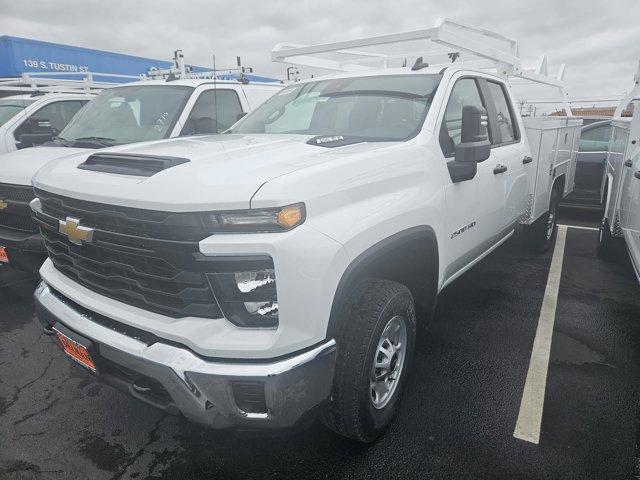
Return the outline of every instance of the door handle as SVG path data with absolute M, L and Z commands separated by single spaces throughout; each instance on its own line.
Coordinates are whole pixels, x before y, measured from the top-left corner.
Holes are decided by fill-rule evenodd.
M 498 165 L 494 168 L 493 173 L 496 174 L 500 174 L 506 172 L 508 168 L 504 165 Z
M 625 166 L 628 167 L 632 167 L 633 163 L 630 159 L 627 159 L 624 163 Z
M 640 179 L 640 170 L 639 170 L 634 173 L 634 177 L 637 179 Z
M 527 164 L 531 163 L 533 160 L 534 159 L 530 156 L 525 156 L 522 161 L 522 163 L 526 165 Z

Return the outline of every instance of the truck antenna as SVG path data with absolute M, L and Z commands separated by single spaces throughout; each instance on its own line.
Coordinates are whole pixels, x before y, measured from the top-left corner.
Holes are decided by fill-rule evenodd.
M 214 112 L 215 118 L 214 118 L 216 129 L 216 133 L 219 133 L 218 113 L 217 94 L 217 83 L 216 60 L 216 56 L 217 55 L 213 54 L 213 71 L 214 93 Z

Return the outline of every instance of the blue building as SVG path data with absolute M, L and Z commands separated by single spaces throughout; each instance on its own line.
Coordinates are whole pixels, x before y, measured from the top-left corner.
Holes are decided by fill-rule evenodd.
M 137 76 L 148 73 L 149 69 L 154 67 L 160 69 L 172 67 L 172 62 L 86 48 L 53 43 L 11 36 L 0 36 L 0 78 L 8 78 L 19 77 L 24 73 L 51 73 L 46 78 L 63 79 L 81 78 L 70 74 L 87 72 Z M 277 79 L 252 75 L 244 75 L 251 81 L 277 82 Z M 96 75 L 93 80 L 100 81 L 126 81 L 122 79 L 118 80 L 113 77 L 103 77 Z M 192 71 L 210 71 L 211 68 L 192 66 Z

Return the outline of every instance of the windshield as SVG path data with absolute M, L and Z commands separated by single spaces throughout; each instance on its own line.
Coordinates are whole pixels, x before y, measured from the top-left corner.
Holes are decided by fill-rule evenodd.
M 58 138 L 70 146 L 76 146 L 75 143 L 95 143 L 99 146 L 104 146 L 162 139 L 169 136 L 182 110 L 193 90 L 190 86 L 139 85 L 137 86 L 121 87 L 105 90 L 78 112 L 67 126 L 60 134 Z
M 441 75 L 416 75 L 377 76 L 324 80 L 286 88 L 274 96 L 231 129 L 230 133 L 259 133 L 294 134 L 353 137 L 374 141 L 400 141 L 408 139 L 418 131 L 427 112 L 441 77 Z
M 4 125 L 7 121 L 26 108 L 26 106 L 34 102 L 34 100 L 29 100 L 10 99 L 6 100 L 0 100 L 0 126 Z

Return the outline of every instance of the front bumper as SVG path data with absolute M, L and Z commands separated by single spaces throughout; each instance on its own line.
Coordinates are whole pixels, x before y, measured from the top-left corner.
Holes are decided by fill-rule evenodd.
M 27 232 L 20 232 L 0 227 L 0 246 L 5 247 L 9 260 L 10 265 L 14 268 L 36 274 L 47 256 L 46 250 L 43 239 L 39 233 Z
M 46 249 L 44 243 L 44 241 L 39 232 L 22 232 L 0 227 L 0 245 L 9 248 L 25 253 L 46 254 Z
M 43 281 L 35 292 L 37 313 L 46 330 L 57 323 L 93 342 L 99 373 L 98 378 L 143 401 L 173 414 L 180 413 L 191 421 L 214 428 L 287 428 L 296 424 L 329 396 L 332 384 L 337 344 L 332 340 L 304 352 L 279 360 L 255 362 L 247 361 L 224 361 L 201 358 L 184 346 L 154 341 L 140 341 L 140 335 L 121 333 L 121 329 L 98 318 L 93 318 L 72 302 L 51 289 Z

